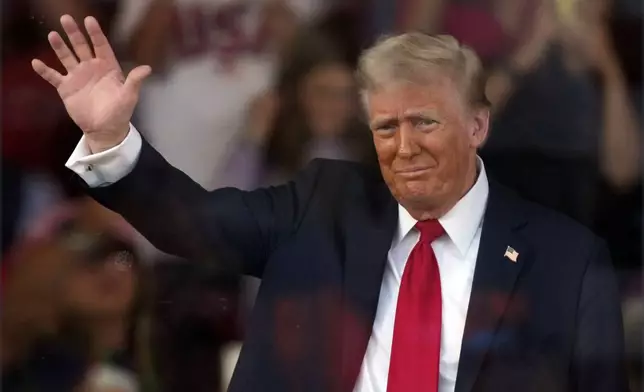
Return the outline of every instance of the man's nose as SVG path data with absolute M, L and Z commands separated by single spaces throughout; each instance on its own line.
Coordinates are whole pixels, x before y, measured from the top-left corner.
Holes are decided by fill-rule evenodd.
M 410 157 L 415 155 L 420 152 L 420 148 L 417 142 L 415 133 L 412 125 L 407 122 L 403 122 L 399 127 L 398 138 L 398 148 L 397 155 L 404 158 Z

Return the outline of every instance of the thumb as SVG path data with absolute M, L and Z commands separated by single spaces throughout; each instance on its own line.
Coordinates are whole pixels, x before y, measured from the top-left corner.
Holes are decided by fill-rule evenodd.
M 124 86 L 128 90 L 133 93 L 138 94 L 139 91 L 144 80 L 150 75 L 152 70 L 150 66 L 145 65 L 143 66 L 139 66 L 133 69 L 128 75 L 125 81 Z

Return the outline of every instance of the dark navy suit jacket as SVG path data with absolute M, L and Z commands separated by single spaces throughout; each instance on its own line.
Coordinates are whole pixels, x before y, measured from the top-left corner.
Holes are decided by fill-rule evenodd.
M 262 391 L 353 391 L 374 322 L 386 258 L 397 224 L 397 204 L 384 183 L 378 169 L 341 161 L 315 160 L 292 182 L 281 186 L 247 192 L 229 188 L 207 192 L 181 172 L 171 166 L 145 141 L 134 171 L 113 185 L 88 190 L 100 203 L 121 214 L 159 249 L 193 260 L 212 262 L 225 272 L 246 273 L 263 279 L 239 360 L 229 391 L 239 392 Z M 623 353 L 623 335 L 619 301 L 613 268 L 605 243 L 583 227 L 557 213 L 526 201 L 491 181 L 458 371 L 456 392 L 542 391 L 617 392 L 627 390 Z M 503 255 L 509 245 L 520 254 L 515 264 Z

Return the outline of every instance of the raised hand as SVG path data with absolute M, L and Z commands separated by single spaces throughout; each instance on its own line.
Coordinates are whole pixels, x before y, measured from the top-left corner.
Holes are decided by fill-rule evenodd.
M 594 18 L 588 17 L 578 19 L 577 23 L 564 26 L 562 29 L 562 40 L 570 54 L 573 54 L 586 65 L 598 71 L 601 76 L 615 76 L 616 73 L 621 73 L 620 67 L 616 51 L 612 39 L 608 22 L 605 18 L 597 17 Z
M 532 16 L 531 24 L 528 33 L 525 37 L 525 40 L 515 52 L 511 59 L 512 65 L 520 72 L 524 73 L 529 72 L 539 65 L 540 61 L 544 58 L 548 48 L 554 40 L 556 36 L 557 26 L 555 13 L 553 4 L 549 1 L 541 0 Z
M 132 70 L 125 79 L 113 50 L 95 18 L 89 16 L 85 20 L 85 25 L 91 41 L 90 45 L 72 17 L 67 14 L 60 18 L 62 26 L 73 48 L 69 48 L 57 32 L 51 32 L 47 38 L 67 72 L 64 76 L 38 59 L 32 60 L 32 67 L 39 75 L 57 89 L 69 115 L 85 134 L 88 146 L 92 153 L 104 151 L 121 143 L 129 131 L 129 123 L 138 99 L 142 82 L 151 72 L 150 66 L 140 66 Z

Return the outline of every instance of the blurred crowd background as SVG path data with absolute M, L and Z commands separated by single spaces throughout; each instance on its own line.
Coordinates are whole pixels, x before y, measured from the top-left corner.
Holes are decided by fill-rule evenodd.
M 251 189 L 286 181 L 313 157 L 325 157 L 375 163 L 375 155 L 355 87 L 353 71 L 359 51 L 384 34 L 413 30 L 453 35 L 479 52 L 489 75 L 485 91 L 494 108 L 491 135 L 481 153 L 488 173 L 527 198 L 557 209 L 589 226 L 608 241 L 620 282 L 632 391 L 642 390 L 642 329 L 643 321 L 641 253 L 642 188 L 639 158 L 642 132 L 642 34 L 643 6 L 641 0 L 3 0 L 2 5 L 2 243 L 1 345 L 2 387 L 4 391 L 223 391 L 244 336 L 244 328 L 259 282 L 236 276 L 222 276 L 213 263 L 192 263 L 160 253 L 118 216 L 83 196 L 82 184 L 63 166 L 82 134 L 68 118 L 55 91 L 31 71 L 30 60 L 37 57 L 55 65 L 55 57 L 46 40 L 47 31 L 59 28 L 58 18 L 66 12 L 78 18 L 95 15 L 110 38 L 125 69 L 148 63 L 154 70 L 143 91 L 134 122 L 141 133 L 173 164 L 207 189 L 229 186 Z

